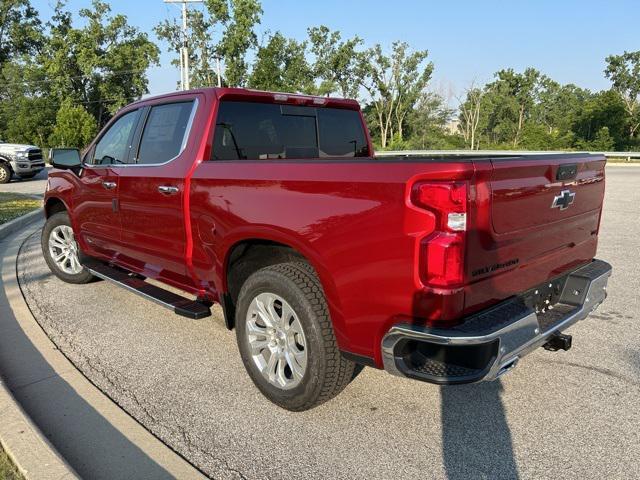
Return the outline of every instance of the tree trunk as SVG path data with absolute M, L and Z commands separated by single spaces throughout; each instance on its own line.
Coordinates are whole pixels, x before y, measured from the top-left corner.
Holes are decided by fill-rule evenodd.
M 516 133 L 513 144 L 514 148 L 518 146 L 519 139 L 523 125 L 524 117 L 524 109 L 525 109 L 524 105 L 521 105 L 519 113 L 519 117 L 517 130 Z
M 381 111 L 378 111 L 378 120 L 380 132 L 381 142 L 381 146 L 383 149 L 386 148 L 387 138 L 387 130 L 385 125 L 383 121 L 383 116 Z

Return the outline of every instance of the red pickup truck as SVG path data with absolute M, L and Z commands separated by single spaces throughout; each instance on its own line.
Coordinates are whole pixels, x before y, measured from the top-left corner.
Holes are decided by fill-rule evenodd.
M 136 101 L 118 113 L 81 155 L 77 149 L 54 149 L 45 199 L 46 222 L 42 235 L 42 250 L 52 272 L 66 282 L 85 283 L 99 277 L 113 282 L 173 310 L 177 314 L 196 319 L 208 316 L 213 302 L 221 303 L 227 328 L 235 328 L 241 357 L 255 385 L 273 402 L 292 411 L 312 408 L 341 392 L 362 365 L 383 368 L 391 373 L 437 384 L 455 384 L 497 379 L 537 346 L 552 350 L 569 349 L 572 337 L 561 332 L 593 311 L 605 298 L 611 266 L 595 257 L 605 184 L 605 158 L 600 155 L 577 154 L 464 156 L 458 155 L 375 157 L 361 111 L 356 101 L 218 87 L 177 93 Z

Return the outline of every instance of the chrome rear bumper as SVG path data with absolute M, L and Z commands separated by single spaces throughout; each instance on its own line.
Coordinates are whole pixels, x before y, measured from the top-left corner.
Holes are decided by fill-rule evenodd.
M 547 343 L 551 337 L 586 317 L 605 300 L 607 283 L 612 271 L 610 264 L 600 260 L 594 261 L 548 284 L 549 291 L 556 290 L 555 302 L 545 309 L 536 311 L 534 300 L 540 301 L 540 291 L 545 285 L 517 297 L 509 299 L 487 310 L 471 316 L 460 325 L 451 329 L 438 329 L 405 324 L 399 324 L 392 327 L 382 340 L 382 355 L 385 370 L 393 374 L 438 384 L 455 384 L 494 380 L 515 367 L 519 360 L 534 349 Z

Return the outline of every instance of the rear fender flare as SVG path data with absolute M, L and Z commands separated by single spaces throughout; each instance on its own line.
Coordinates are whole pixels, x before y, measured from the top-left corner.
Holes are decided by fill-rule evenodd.
M 216 277 L 220 279 L 224 293 L 228 291 L 226 275 L 230 254 L 235 246 L 242 242 L 250 240 L 263 240 L 278 243 L 290 247 L 304 257 L 316 272 L 323 288 L 329 309 L 334 330 L 339 345 L 343 350 L 349 344 L 344 317 L 337 289 L 333 278 L 324 260 L 310 244 L 301 236 L 289 231 L 267 226 L 252 226 L 248 228 L 241 228 L 226 236 L 220 247 L 221 256 L 217 257 L 223 260 L 216 265 Z

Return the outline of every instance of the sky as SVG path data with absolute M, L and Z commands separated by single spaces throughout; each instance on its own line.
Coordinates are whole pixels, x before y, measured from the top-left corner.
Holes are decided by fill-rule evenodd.
M 359 35 L 369 47 L 379 42 L 384 48 L 396 40 L 406 41 L 413 49 L 427 49 L 435 68 L 430 88 L 451 100 L 473 81 L 481 84 L 490 80 L 496 71 L 510 67 L 520 71 L 532 66 L 560 83 L 571 83 L 594 90 L 608 89 L 610 85 L 603 73 L 606 56 L 640 49 L 640 37 L 637 26 L 640 19 L 640 1 L 614 0 L 459 0 L 455 1 L 409 0 L 322 0 L 318 1 L 290 0 L 262 0 L 263 11 L 262 22 L 257 28 L 258 38 L 265 38 L 269 32 L 281 31 L 284 35 L 301 40 L 306 38 L 306 28 L 322 24 L 342 32 L 343 38 Z M 165 19 L 180 16 L 180 6 L 165 4 L 161 0 L 111 0 L 112 12 L 126 14 L 131 24 L 146 32 L 156 41 L 152 26 Z M 163 49 L 160 66 L 149 70 L 150 94 L 158 94 L 175 90 L 179 76 L 178 70 L 169 64 L 173 56 L 160 41 Z M 46 20 L 52 15 L 53 0 L 32 0 L 33 5 Z M 73 12 L 90 5 L 90 0 L 69 0 L 66 5 Z

